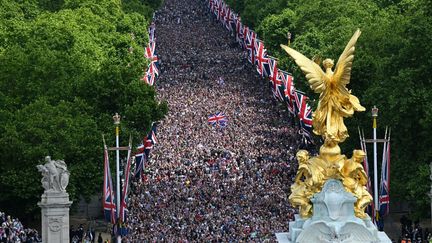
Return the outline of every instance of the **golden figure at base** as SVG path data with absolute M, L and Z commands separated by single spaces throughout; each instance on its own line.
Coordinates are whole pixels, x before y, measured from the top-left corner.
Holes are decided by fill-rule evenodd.
M 297 157 L 299 165 L 295 181 L 291 188 L 290 202 L 293 206 L 298 207 L 302 218 L 308 218 L 312 216 L 313 208 L 310 200 L 315 193 L 320 192 L 325 182 L 329 179 L 336 179 L 341 180 L 346 190 L 354 195 L 357 199 L 354 208 L 356 217 L 366 218 L 365 209 L 372 201 L 372 197 L 366 189 L 367 177 L 361 163 L 366 155 L 362 150 L 354 150 L 352 158 L 348 159 L 342 154 L 338 145 L 348 137 L 348 132 L 343 119 L 352 116 L 355 111 L 366 111 L 359 101 L 346 87 L 350 80 L 352 64 L 354 57 L 355 44 L 361 33 L 358 29 L 348 43 L 339 59 L 334 72 L 332 70 L 334 63 L 330 58 L 323 61 L 324 71 L 317 64 L 300 53 L 287 46 L 280 45 L 295 61 L 306 75 L 309 85 L 316 93 L 320 93 L 318 108 L 314 111 L 312 122 L 315 134 L 320 135 L 324 138 L 324 143 L 321 147 L 319 155 L 311 158 L 306 150 L 298 150 Z
M 326 177 L 325 166 L 326 168 L 326 162 L 316 157 L 310 158 L 308 151 L 304 150 L 298 151 L 296 156 L 299 163 L 299 167 L 296 175 L 295 182 L 291 187 L 291 194 L 289 198 L 291 204 L 295 207 L 299 207 L 300 211 L 300 215 L 304 218 L 312 216 L 312 205 L 309 200 L 315 193 L 319 192 L 320 188 L 322 187 Z
M 365 157 L 365 153 L 361 150 L 354 150 L 352 158 L 346 161 L 344 166 L 342 170 L 343 180 L 343 184 L 346 189 L 357 197 L 357 201 L 354 206 L 355 213 L 357 217 L 362 218 L 366 218 L 365 209 L 369 205 L 372 200 L 372 197 L 367 190 L 366 186 L 368 179 L 366 173 L 363 168 L 362 163 Z

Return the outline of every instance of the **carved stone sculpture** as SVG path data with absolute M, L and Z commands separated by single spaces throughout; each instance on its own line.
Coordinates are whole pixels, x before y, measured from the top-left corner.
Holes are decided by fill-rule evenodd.
M 51 160 L 51 156 L 46 156 L 45 161 L 47 162 L 43 165 L 37 165 L 38 170 L 42 173 L 42 180 L 41 178 L 42 185 L 46 192 L 65 192 L 69 181 L 70 172 L 67 169 L 66 163 L 62 160 Z

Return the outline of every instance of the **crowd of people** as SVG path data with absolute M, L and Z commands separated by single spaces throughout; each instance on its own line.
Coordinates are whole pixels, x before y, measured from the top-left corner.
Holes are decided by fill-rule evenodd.
M 36 230 L 22 227 L 23 225 L 18 218 L 14 218 L 9 215 L 3 212 L 0 212 L 0 243 L 31 243 L 42 242 L 41 238 Z
M 420 224 L 418 220 L 414 222 L 404 215 L 405 216 L 402 216 L 400 220 L 401 226 L 401 236 L 399 240 L 400 243 L 428 243 L 432 242 L 432 234 L 428 229 L 424 230 L 423 229 Z
M 168 101 L 169 114 L 158 126 L 158 142 L 153 148 L 143 179 L 133 181 L 129 204 L 129 235 L 124 238 L 124 242 L 194 242 L 198 241 L 213 242 L 263 242 L 275 240 L 275 232 L 288 232 L 288 225 L 296 212 L 289 204 L 288 197 L 297 166 L 295 154 L 303 146 L 301 136 L 290 119 L 289 113 L 273 98 L 267 81 L 259 77 L 247 61 L 246 55 L 225 29 L 217 23 L 200 0 L 166 0 L 163 7 L 155 14 L 156 34 L 156 49 L 159 57 L 161 75 L 155 83 L 159 99 Z M 222 111 L 228 118 L 228 125 L 224 128 L 208 126 L 207 116 Z
M 76 229 L 72 224 L 69 230 L 69 234 L 70 240 L 71 243 L 91 243 L 95 242 L 96 237 L 95 234 L 96 234 L 94 229 L 90 227 L 86 230 L 84 228 L 83 224 L 80 224 Z M 98 238 L 101 237 L 100 234 Z

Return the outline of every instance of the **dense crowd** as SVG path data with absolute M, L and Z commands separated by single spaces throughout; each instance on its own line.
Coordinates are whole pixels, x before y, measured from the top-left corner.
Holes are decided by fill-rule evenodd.
M 273 99 L 267 82 L 259 77 L 248 63 L 244 53 L 235 43 L 235 39 L 214 20 L 200 0 L 166 0 L 161 10 L 155 14 L 157 50 L 160 60 L 161 75 L 156 84 L 159 98 L 168 102 L 169 114 L 158 126 L 158 142 L 151 153 L 151 160 L 146 166 L 145 178 L 141 181 L 133 181 L 132 192 L 129 203 L 129 226 L 131 234 L 124 241 L 143 242 L 191 242 L 195 241 L 216 242 L 258 242 L 273 241 L 275 232 L 288 231 L 288 224 L 295 212 L 287 200 L 296 169 L 295 153 L 302 145 L 298 130 L 292 126 L 288 112 Z M 228 116 L 227 128 L 210 127 L 207 123 L 207 116 L 220 111 Z
M 75 229 L 73 225 L 71 225 L 69 234 L 70 240 L 71 243 L 80 243 L 78 242 L 87 243 L 91 243 L 95 242 L 95 232 L 93 228 L 89 227 L 87 231 L 84 230 L 84 228 L 83 224 L 80 224 L 78 228 Z
M 36 230 L 32 229 L 24 228 L 22 223 L 20 222 L 18 218 L 14 218 L 9 215 L 7 215 L 3 212 L 0 212 L 0 243 L 29 243 L 42 242 L 41 238 Z
M 404 215 L 405 216 L 402 216 L 400 220 L 401 226 L 401 236 L 398 242 L 405 243 L 428 243 L 432 242 L 432 233 L 428 231 L 430 230 L 429 229 L 423 230 L 418 220 L 413 223 L 413 221 Z

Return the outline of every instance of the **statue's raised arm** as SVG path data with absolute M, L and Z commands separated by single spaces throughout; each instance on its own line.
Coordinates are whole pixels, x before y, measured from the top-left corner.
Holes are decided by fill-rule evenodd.
M 360 103 L 357 97 L 351 95 L 351 91 L 345 87 L 350 81 L 352 64 L 354 57 L 355 45 L 361 33 L 358 29 L 350 40 L 339 58 L 335 71 L 332 70 L 334 63 L 330 58 L 323 61 L 324 71 L 318 64 L 288 46 L 282 45 L 280 46 L 290 55 L 305 74 L 311 89 L 315 92 L 320 94 L 318 106 L 313 115 L 313 123 L 314 133 L 322 136 L 325 140 L 325 147 L 328 149 L 333 149 L 332 153 L 338 153 L 340 150 L 337 144 L 344 141 L 348 136 L 348 132 L 343 120 L 344 118 L 352 116 L 355 111 L 363 111 L 366 109 Z

